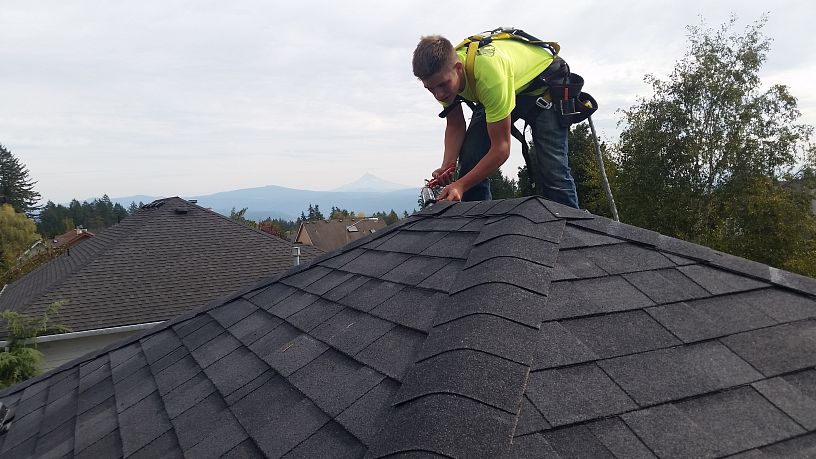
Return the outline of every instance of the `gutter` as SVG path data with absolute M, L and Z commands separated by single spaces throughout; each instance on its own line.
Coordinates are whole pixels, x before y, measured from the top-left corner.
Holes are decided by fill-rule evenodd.
M 137 324 L 81 331 L 41 336 L 36 338 L 36 343 L 40 343 L 67 340 L 95 336 L 99 336 L 125 332 L 143 330 L 154 326 L 163 323 L 163 321 Z M 0 348 L 7 346 L 7 341 L 0 341 Z

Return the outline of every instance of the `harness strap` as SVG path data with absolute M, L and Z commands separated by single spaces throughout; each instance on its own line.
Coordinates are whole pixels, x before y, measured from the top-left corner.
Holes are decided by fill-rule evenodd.
M 480 45 L 480 41 L 472 41 L 467 45 L 467 49 L 465 67 L 465 72 L 468 84 L 478 100 L 478 94 L 476 93 L 475 70 L 474 71 L 476 53 Z

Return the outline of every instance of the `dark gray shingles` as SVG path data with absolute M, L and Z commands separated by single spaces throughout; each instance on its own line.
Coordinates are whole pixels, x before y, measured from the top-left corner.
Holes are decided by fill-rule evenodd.
M 724 344 L 767 376 L 772 376 L 809 367 L 816 366 L 816 320 L 809 320 L 737 334 L 721 339 Z
M 207 457 L 218 458 L 249 438 L 246 432 L 243 428 L 233 417 L 224 417 L 229 420 L 221 424 L 195 445 L 184 452 L 185 457 L 196 458 L 203 458 Z
M 146 445 L 128 458 L 137 459 L 152 459 L 156 458 L 167 459 L 181 459 L 184 457 L 181 450 L 174 432 L 171 430 L 161 435 L 160 437 Z
M 451 287 L 455 281 L 457 276 L 464 266 L 464 261 L 456 259 L 457 260 L 452 260 L 438 271 L 421 282 L 418 287 L 440 291 L 445 293 L 449 292 Z
M 327 320 L 311 332 L 314 337 L 349 355 L 354 355 L 389 331 L 394 325 L 389 322 L 368 314 L 362 313 L 349 308 L 346 308 Z
M 236 403 L 230 409 L 267 457 L 279 457 L 285 454 L 319 430 L 329 419 L 324 412 L 303 396 L 281 377 L 277 376 L 268 380 L 265 384 Z
M 599 368 L 594 364 L 582 365 L 531 373 L 525 393 L 551 424 L 555 426 L 612 415 L 633 409 L 638 406 Z
M 437 393 L 446 393 L 464 396 L 503 410 L 515 415 L 519 405 L 528 371 L 527 367 L 505 359 L 475 351 L 464 350 L 444 353 L 415 364 L 408 373 L 395 398 L 395 404 L 403 403 L 424 396 Z
M 425 338 L 424 334 L 402 326 L 396 326 L 388 332 L 355 355 L 355 359 L 401 382 L 409 366 L 414 363 L 417 350 Z
M 779 458 L 809 458 L 816 457 L 816 433 L 813 433 L 784 441 L 761 449 L 762 457 Z
M 241 347 L 203 370 L 219 391 L 224 398 L 259 376 L 264 372 L 269 371 L 269 367 L 254 354 L 245 348 Z
M 273 371 L 268 371 L 263 373 L 224 398 L 225 403 L 230 406 L 253 392 L 265 384 L 271 379 L 280 375 Z
M 554 243 L 559 243 L 562 237 L 565 225 L 563 221 L 558 221 L 543 223 L 535 223 L 526 218 L 518 216 L 508 216 L 491 221 L 484 225 L 478 237 L 474 243 L 478 245 L 495 238 L 507 235 L 513 235 L 524 236 Z
M 538 338 L 538 330 L 534 328 L 496 316 L 484 314 L 476 314 L 463 317 L 434 327 L 423 345 L 418 359 L 424 359 L 453 350 L 471 349 L 487 353 L 513 361 L 520 364 L 529 366 L 531 358 L 530 349 L 535 345 Z
M 33 436 L 24 441 L 10 445 L 6 448 L 4 443 L 4 448 L 1 452 L 4 458 L 8 457 L 13 458 L 28 458 L 33 457 L 38 440 L 37 437 Z
M 60 398 L 51 402 L 46 406 L 43 419 L 39 429 L 39 435 L 47 434 L 69 420 L 75 418 L 76 414 L 76 408 L 77 400 L 75 391 L 64 395 Z
M 97 442 L 112 432 L 118 429 L 118 419 L 116 410 L 114 397 L 110 397 L 88 411 L 78 414 L 76 420 L 74 440 L 74 452 L 80 452 Z M 115 436 L 119 437 L 118 432 Z
M 816 400 L 816 370 L 812 369 L 788 375 L 784 377 L 786 381 L 795 387 L 801 392 L 810 398 Z
M 329 348 L 326 344 L 306 334 L 301 334 L 278 346 L 271 346 L 263 351 L 259 348 L 254 348 L 260 357 L 275 370 L 282 375 L 287 376 L 298 370 L 319 356 Z M 282 326 L 277 329 L 281 330 Z
M 563 236 L 559 246 L 560 250 L 601 245 L 606 245 L 622 243 L 626 241 L 603 234 L 577 227 L 567 223 L 563 231 Z
M 229 327 L 228 331 L 245 345 L 248 346 L 267 334 L 283 323 L 281 319 L 273 316 L 267 312 L 262 310 L 257 310 L 245 318 L 233 325 Z
M 671 404 L 665 404 L 654 407 L 622 415 L 621 417 L 642 441 L 659 457 L 707 457 L 722 456 L 724 452 L 717 439 L 706 430 L 689 418 L 682 410 Z
M 676 404 L 695 424 L 718 440 L 721 451 L 727 455 L 747 449 L 767 445 L 806 432 L 802 428 L 750 387 L 744 387 L 738 389 L 696 398 Z
M 43 407 L 47 403 L 48 395 L 48 380 L 42 380 L 26 388 L 23 392 L 15 408 L 16 416 L 20 418 L 31 412 Z M 105 371 L 99 380 L 109 376 L 109 371 Z M 104 370 L 108 370 L 107 365 Z M 93 383 L 98 383 L 98 380 Z M 89 387 L 87 384 L 85 388 Z
M 587 458 L 612 459 L 613 457 L 609 450 L 598 439 L 589 429 L 586 425 L 578 425 L 562 429 L 558 429 L 545 432 L 541 434 L 547 442 L 558 454 L 562 458 Z
M 171 327 L 148 336 L 141 341 L 142 350 L 148 362 L 152 364 L 173 351 L 182 345 L 181 341 Z
M 333 270 L 325 276 L 304 288 L 305 291 L 312 294 L 320 296 L 324 295 L 331 290 L 349 280 L 354 274 L 336 270 Z
M 13 428 L 8 432 L 4 434 L 5 438 L 0 452 L 5 458 L 9 451 L 24 444 L 32 438 L 36 438 L 38 433 L 39 428 L 43 420 L 45 409 L 44 407 L 40 407 L 22 416 L 15 416 L 12 424 Z
M 439 325 L 473 314 L 491 314 L 537 328 L 543 319 L 547 297 L 515 286 L 504 284 L 491 284 L 487 285 L 477 285 L 472 288 L 455 293 L 449 297 L 443 296 L 436 298 L 444 303 L 444 307 L 440 307 L 434 321 L 435 326 Z
M 247 295 L 245 298 L 252 303 L 260 307 L 268 310 L 272 306 L 276 304 L 298 290 L 298 289 L 276 282 L 260 290 L 256 294 Z
M 335 418 L 344 427 L 367 445 L 373 442 L 384 421 L 393 412 L 392 400 L 395 393 L 400 386 L 390 379 L 386 378 L 376 386 L 356 401 Z
M 508 212 L 508 215 L 520 215 L 536 223 L 541 223 L 560 219 L 560 217 L 554 213 L 560 213 L 561 208 L 553 211 L 547 207 L 550 203 L 548 201 L 546 206 L 544 202 L 537 199 L 531 199 L 523 202 Z M 556 204 L 558 208 L 563 206 Z
M 174 364 L 183 358 L 189 355 L 189 351 L 183 346 L 180 346 L 158 360 L 151 364 L 151 370 L 154 375 L 157 374 L 169 366 Z
M 816 401 L 805 394 L 796 387 L 788 382 L 782 377 L 778 377 L 757 382 L 751 385 L 768 400 L 805 428 L 812 431 L 816 429 Z
M 552 268 L 517 258 L 502 257 L 487 260 L 479 264 L 463 270 L 459 274 L 451 290 L 452 294 L 485 283 L 505 283 L 526 289 L 547 296 L 550 284 L 550 275 Z
M 382 278 L 388 281 L 411 285 L 417 285 L 449 263 L 448 260 L 444 258 L 419 256 L 414 256 L 385 274 Z
M 110 364 L 112 370 L 128 361 L 133 357 L 141 353 L 141 349 L 138 342 L 136 342 L 112 350 L 109 354 Z
M 195 331 L 199 328 L 213 321 L 209 315 L 205 314 L 198 314 L 192 318 L 173 324 L 172 328 L 180 339 Z
M 318 300 L 320 297 L 302 291 L 298 291 L 291 294 L 291 295 L 267 309 L 272 314 L 283 319 L 287 318 L 303 309 Z
M 371 311 L 373 315 L 381 318 L 407 327 L 426 332 L 430 329 L 437 312 L 447 301 L 447 295 L 430 291 L 410 288 L 405 288 L 401 293 L 388 299 Z
M 487 200 L 485 201 L 477 202 L 477 204 L 471 208 L 463 212 L 462 215 L 467 216 L 476 216 L 489 215 L 491 209 L 495 207 L 499 204 L 499 200 Z M 449 215 L 447 212 L 445 216 Z M 453 209 L 449 211 L 450 213 Z
M 561 459 L 561 457 L 549 444 L 542 434 L 535 434 L 522 436 L 513 438 L 513 441 L 507 453 L 507 457 L 523 459 Z
M 600 278 L 555 282 L 551 285 L 549 298 L 544 314 L 544 320 L 556 320 L 594 314 L 638 309 L 654 305 L 654 302 L 640 292 L 619 275 Z
M 222 327 L 227 328 L 238 322 L 257 310 L 258 308 L 256 305 L 244 299 L 240 298 L 208 311 L 209 313 Z
M 816 296 L 816 279 L 777 269 L 778 268 L 769 267 L 770 277 L 774 284 L 775 284 L 808 294 Z
M 536 408 L 525 394 L 522 398 L 521 408 L 518 416 L 518 420 L 514 434 L 516 437 L 532 433 L 550 429 L 552 427 L 546 420 L 538 409 Z
M 121 452 L 122 448 L 120 435 L 118 430 L 109 433 L 94 443 L 81 450 L 77 449 L 74 450 L 74 457 L 78 459 L 97 459 L 101 457 L 104 457 L 112 451 Z
M 263 452 L 259 449 L 254 441 L 250 438 L 248 438 L 222 456 L 222 459 L 249 459 L 261 457 L 263 456 Z
M 190 355 L 186 355 L 182 358 L 158 372 L 154 371 L 155 381 L 162 395 L 168 393 L 200 372 L 201 368 Z
M 676 269 L 660 269 L 662 270 L 647 271 L 624 274 L 624 278 L 649 297 L 658 304 L 683 301 L 697 298 L 701 298 L 709 296 L 708 292 Z
M 690 342 L 714 338 L 744 331 L 765 327 L 776 324 L 775 320 L 765 314 L 758 308 L 742 301 L 737 296 L 727 295 L 717 297 L 672 304 L 647 309 L 647 312 L 685 342 Z
M 689 265 L 676 268 L 687 276 L 713 294 L 721 294 L 739 292 L 758 288 L 767 287 L 767 283 L 761 282 L 745 276 L 735 274 L 722 270 L 703 265 Z
M 444 237 L 421 252 L 421 255 L 438 257 L 466 259 L 477 237 L 477 233 L 458 232 L 460 233 L 449 233 Z
M 392 251 L 413 254 L 418 254 L 444 237 L 447 232 L 439 231 L 406 231 L 402 230 L 394 233 L 394 236 L 378 246 L 377 249 L 383 251 Z M 417 223 L 414 225 L 427 221 L 434 222 L 429 219 Z M 427 223 L 422 224 L 427 226 Z
M 557 322 L 549 322 L 541 325 L 537 343 L 533 349 L 531 370 L 538 370 L 599 359 L 588 347 Z
M 605 271 L 611 274 L 618 274 L 674 267 L 674 263 L 660 253 L 631 243 L 597 246 L 584 249 L 579 249 L 584 255 Z
M 119 425 L 122 438 L 123 454 L 127 456 L 135 452 L 151 442 L 172 428 L 171 424 L 164 409 L 164 406 L 158 392 L 154 392 L 119 414 Z
M 383 375 L 333 350 L 329 350 L 296 372 L 288 378 L 289 382 L 296 387 L 324 411 L 331 416 L 336 416 L 376 385 L 383 379 Z
M 321 298 L 297 313 L 287 318 L 287 321 L 301 330 L 308 332 L 338 313 L 344 306 Z
M 342 266 L 363 254 L 367 250 L 357 247 L 351 250 L 343 249 L 328 258 L 318 261 L 317 264 L 331 268 L 338 269 Z
M 630 430 L 628 426 L 617 417 L 613 417 L 588 424 L 587 426 L 601 443 L 616 457 L 638 459 L 656 458 L 656 457 L 640 439 Z
M 631 311 L 560 322 L 563 326 L 601 358 L 606 358 L 651 350 L 680 344 L 679 340 L 643 311 Z
M 370 279 L 350 292 L 337 302 L 343 305 L 350 307 L 360 311 L 369 311 L 401 292 L 404 286 L 400 284 L 384 281 L 377 279 Z
M 353 276 L 335 287 L 322 296 L 325 299 L 336 302 L 355 291 L 362 285 L 366 283 L 370 278 L 365 276 L 353 275 Z
M 332 272 L 334 270 L 325 266 L 315 265 L 291 275 L 280 278 L 280 282 L 287 285 L 303 290 L 305 290 L 307 286 L 317 281 Z
M 219 434 L 226 433 L 231 434 L 233 441 L 237 441 L 233 446 L 243 441 L 245 435 L 237 424 L 236 418 L 225 404 L 223 400 L 217 393 L 214 393 L 171 420 L 180 446 L 186 454 L 203 441 L 216 436 L 221 437 L 221 441 L 227 441 Z
M 357 458 L 362 457 L 366 450 L 365 446 L 357 440 L 354 436 L 350 434 L 337 423 L 330 421 L 323 426 L 315 433 L 283 457 L 288 459 L 295 458 L 322 457 L 347 458 Z
M 657 245 L 663 236 L 656 232 L 612 220 L 604 217 L 595 216 L 591 219 L 570 221 L 571 226 L 572 225 L 606 234 L 606 235 L 639 243 L 652 246 Z
M 69 456 L 73 450 L 73 443 L 75 427 L 74 421 L 72 418 L 70 421 L 61 423 L 57 428 L 46 433 L 44 432 L 40 433 L 34 453 L 34 457 L 41 458 L 57 458 Z
M 114 386 L 112 381 L 110 378 L 106 378 L 85 390 L 79 394 L 78 401 L 77 412 L 78 414 L 90 409 L 114 395 Z M 18 410 L 17 415 L 18 417 L 22 416 Z
M 445 216 L 456 217 L 461 216 L 468 211 L 476 206 L 481 202 L 478 201 L 466 201 L 462 202 L 456 202 L 452 205 L 447 208 L 445 212 Z
M 739 298 L 746 303 L 751 304 L 759 308 L 769 316 L 780 322 L 787 322 L 811 318 L 816 318 L 816 299 L 806 296 L 790 292 L 777 288 L 771 288 L 738 294 Z
M 117 409 L 120 413 L 148 396 L 158 388 L 155 383 L 149 367 L 144 367 L 127 378 L 115 384 L 115 393 L 117 405 Z
M 166 412 L 171 420 L 208 397 L 217 390 L 203 372 L 200 372 L 162 397 Z
M 235 338 L 229 333 L 225 331 L 191 352 L 191 354 L 202 368 L 204 368 L 219 360 L 243 344 Z
M 748 364 L 720 343 L 714 341 L 686 346 L 659 350 L 601 361 L 598 364 L 639 404 L 646 405 L 673 400 L 748 383 L 761 379 L 761 375 Z
M 464 267 L 468 268 L 491 258 L 504 257 L 514 257 L 551 267 L 555 266 L 555 262 L 558 255 L 558 244 L 524 236 L 512 235 L 503 235 L 495 238 L 478 245 L 472 249 Z
M 374 250 L 366 250 L 363 254 L 347 263 L 341 267 L 342 270 L 371 277 L 379 277 L 405 261 L 409 258 L 409 255 L 393 252 L 386 252 Z
M 586 256 L 584 252 L 577 250 L 563 250 L 560 246 L 556 266 L 556 270 L 558 270 L 560 279 L 600 277 L 608 274 L 588 258 Z
M 183 344 L 191 351 L 202 345 L 212 339 L 216 336 L 224 332 L 224 328 L 219 323 L 214 320 L 211 320 L 201 327 L 185 336 L 182 339 Z
M 455 457 L 481 456 L 488 457 L 500 457 L 510 445 L 510 436 L 516 416 L 470 399 L 448 394 L 434 394 L 397 406 L 394 414 L 387 419 L 384 426 L 368 453 L 375 457 L 410 451 L 428 451 Z M 444 430 L 438 426 L 445 426 Z
M 469 220 L 465 218 L 449 218 L 446 216 L 441 218 L 425 219 L 419 221 L 411 225 L 406 229 L 412 232 L 443 232 L 447 233 L 456 231 L 468 223 Z

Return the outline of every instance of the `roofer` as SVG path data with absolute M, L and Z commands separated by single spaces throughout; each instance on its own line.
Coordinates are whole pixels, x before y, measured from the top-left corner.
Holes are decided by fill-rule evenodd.
M 535 154 L 529 157 L 522 135 L 516 131 L 524 145 L 525 158 L 538 192 L 546 198 L 577 208 L 578 198 L 568 162 L 568 139 L 569 123 L 565 127 L 561 114 L 550 101 L 549 92 L 541 80 L 542 73 L 551 70 L 554 64 L 567 65 L 557 56 L 558 44 L 545 43 L 525 34 L 535 40 L 536 45 L 515 39 L 487 39 L 473 47 L 472 62 L 468 62 L 468 39 L 456 49 L 447 38 L 437 35 L 422 37 L 413 54 L 413 73 L 445 108 L 440 116 L 446 118 L 442 166 L 431 174 L 436 178 L 459 160 L 459 179 L 454 182 L 446 178 L 446 185 L 438 199 L 470 201 L 491 199 L 489 176 L 509 158 L 513 122 L 521 118 L 531 125 Z M 474 109 L 470 123 L 466 128 L 461 102 L 466 102 Z M 470 37 L 477 41 L 481 36 Z

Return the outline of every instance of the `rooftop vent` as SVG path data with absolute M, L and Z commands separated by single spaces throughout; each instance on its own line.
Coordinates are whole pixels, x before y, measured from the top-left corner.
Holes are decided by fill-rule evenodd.
M 187 201 L 192 204 L 196 204 L 197 202 L 197 200 L 193 199 Z
M 188 213 L 188 209 L 184 208 L 176 208 L 174 212 L 176 213 L 174 214 L 186 214 Z
M 347 226 L 347 228 L 346 228 L 348 232 L 359 232 L 358 228 L 356 226 L 350 225 L 352 226 Z

